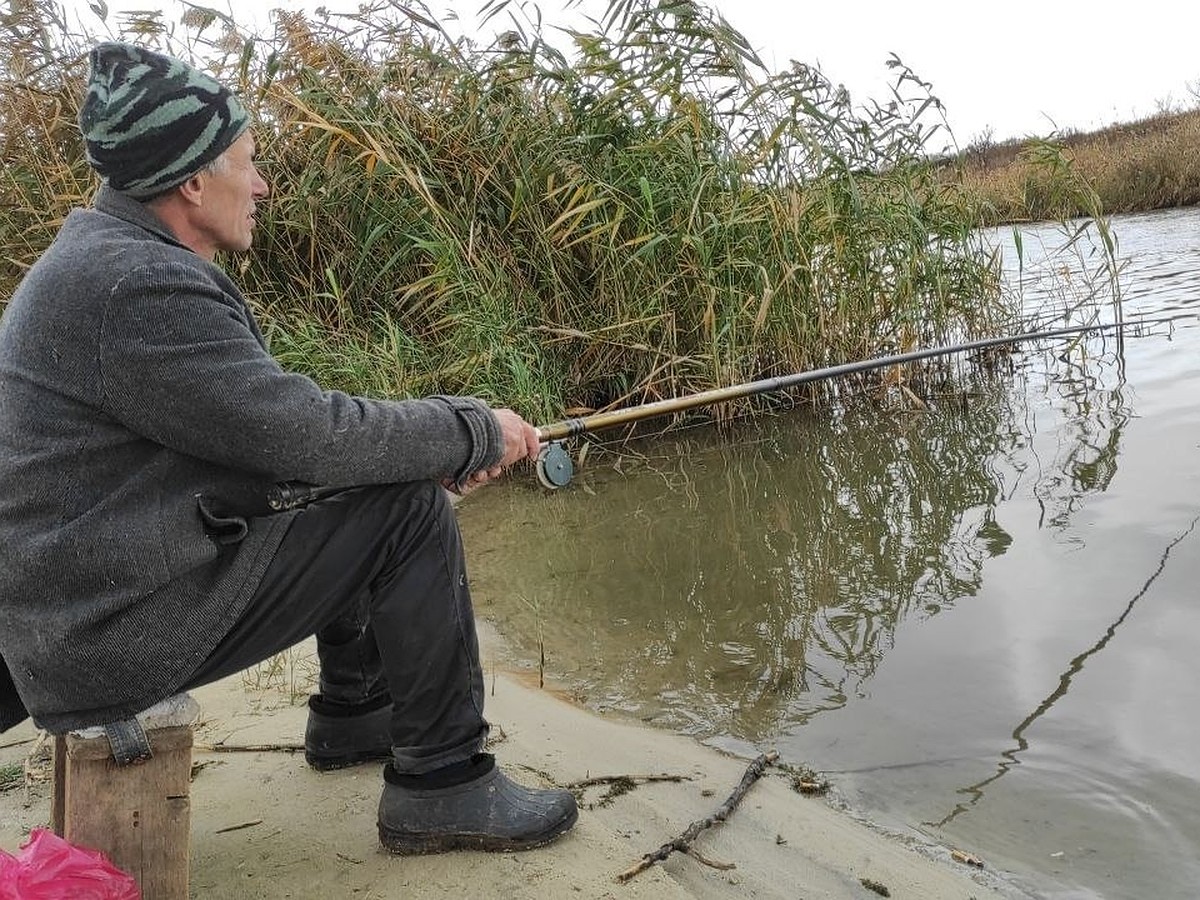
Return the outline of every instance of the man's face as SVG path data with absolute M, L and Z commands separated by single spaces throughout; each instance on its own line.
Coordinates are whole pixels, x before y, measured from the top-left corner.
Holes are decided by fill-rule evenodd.
M 267 196 L 269 187 L 257 170 L 254 162 L 255 144 L 252 135 L 247 130 L 223 154 L 221 163 L 212 171 L 205 171 L 200 176 L 204 181 L 203 200 L 197 224 L 208 258 L 212 258 L 216 251 L 243 252 L 251 246 L 256 201 Z

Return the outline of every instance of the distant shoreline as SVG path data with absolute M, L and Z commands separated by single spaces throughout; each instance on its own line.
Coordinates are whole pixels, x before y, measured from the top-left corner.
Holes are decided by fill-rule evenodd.
M 1057 176 L 1067 171 L 1086 193 L 1090 190 L 1104 215 L 1200 205 L 1200 108 L 1183 112 L 1165 113 L 1089 132 L 1074 132 L 1046 138 L 1011 139 L 1000 143 L 977 143 L 943 163 L 947 171 L 953 171 L 962 185 L 985 200 L 993 212 L 992 224 L 1076 217 L 1094 213 L 1076 198 L 1052 189 L 1051 170 L 1057 168 Z

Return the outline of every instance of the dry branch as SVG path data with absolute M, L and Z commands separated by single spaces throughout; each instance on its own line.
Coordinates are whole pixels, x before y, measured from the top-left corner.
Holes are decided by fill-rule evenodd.
M 657 862 L 665 860 L 673 852 L 683 852 L 702 860 L 705 859 L 692 849 L 691 844 L 703 831 L 720 822 L 724 822 L 742 800 L 749 789 L 763 774 L 767 766 L 776 761 L 779 753 L 773 751 L 758 756 L 748 767 L 739 784 L 726 800 L 712 815 L 694 822 L 680 835 L 651 853 L 647 854 L 636 864 L 616 877 L 618 881 L 624 883 Z

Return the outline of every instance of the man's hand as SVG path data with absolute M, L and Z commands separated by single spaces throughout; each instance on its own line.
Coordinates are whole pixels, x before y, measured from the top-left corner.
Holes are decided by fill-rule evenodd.
M 539 453 L 540 446 L 535 428 L 510 409 L 503 408 L 491 410 L 500 425 L 503 442 L 503 454 L 501 460 L 492 467 L 472 473 L 461 487 L 451 479 L 442 480 L 443 487 L 458 495 L 464 495 L 489 482 L 500 477 L 505 469 L 524 458 L 535 457 Z
M 536 428 L 510 409 L 502 408 L 491 410 L 500 425 L 503 439 L 504 452 L 498 465 L 502 470 L 522 459 L 529 457 L 536 457 L 539 451 L 539 443 Z
M 459 496 L 464 496 L 479 487 L 499 477 L 503 473 L 503 469 L 498 465 L 489 469 L 481 470 L 470 475 L 464 484 L 460 486 L 451 478 L 443 479 L 441 485 L 447 490 Z

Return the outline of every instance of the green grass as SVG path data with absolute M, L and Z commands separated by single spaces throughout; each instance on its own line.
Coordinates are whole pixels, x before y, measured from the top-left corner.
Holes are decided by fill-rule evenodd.
M 5 792 L 23 786 L 24 782 L 24 767 L 19 763 L 8 764 L 0 765 L 0 792 Z

